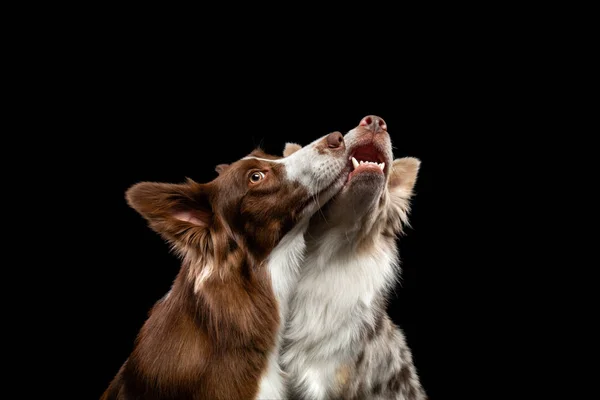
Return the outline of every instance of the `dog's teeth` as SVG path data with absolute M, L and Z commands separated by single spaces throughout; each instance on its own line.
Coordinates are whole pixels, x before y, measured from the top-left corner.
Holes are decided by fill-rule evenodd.
M 357 161 L 355 157 L 351 157 L 351 159 L 354 169 L 355 169 L 360 165 L 366 164 L 365 165 L 369 164 L 378 166 L 381 170 L 384 170 L 385 164 L 386 163 L 382 163 L 378 164 L 377 162 L 371 161 Z

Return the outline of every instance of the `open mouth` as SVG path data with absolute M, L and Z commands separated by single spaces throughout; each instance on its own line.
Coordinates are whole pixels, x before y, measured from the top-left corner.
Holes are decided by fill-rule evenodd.
M 385 156 L 372 144 L 369 144 L 357 147 L 352 153 L 350 159 L 353 168 L 347 180 L 351 180 L 352 176 L 362 172 L 371 172 L 384 174 L 386 170 Z

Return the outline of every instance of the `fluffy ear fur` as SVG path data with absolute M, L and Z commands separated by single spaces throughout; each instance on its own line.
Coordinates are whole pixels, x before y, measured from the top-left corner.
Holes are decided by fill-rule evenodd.
M 390 176 L 389 187 L 390 191 L 395 193 L 403 197 L 408 198 L 412 196 L 421 162 L 417 158 L 409 157 L 397 159 L 393 162 Z
M 286 157 L 301 149 L 302 147 L 301 145 L 294 143 L 288 143 L 290 142 L 286 143 L 283 153 L 283 156 Z
M 394 231 L 401 233 L 403 225 L 408 225 L 408 215 L 410 211 L 410 200 L 413 194 L 413 190 L 415 185 L 420 164 L 420 160 L 412 157 L 406 157 L 394 160 L 390 173 L 390 178 L 388 184 L 388 188 L 392 207 L 389 216 L 393 222 Z
M 228 164 L 220 164 L 215 167 L 215 171 L 220 175 L 221 174 L 226 170 L 228 169 L 230 165 Z
M 183 252 L 190 248 L 204 248 L 208 243 L 207 239 L 213 215 L 210 203 L 207 185 L 200 184 L 189 179 L 184 183 L 178 184 L 147 182 L 137 183 L 126 191 L 126 199 L 129 205 L 147 220 L 151 228 L 173 244 L 176 249 Z

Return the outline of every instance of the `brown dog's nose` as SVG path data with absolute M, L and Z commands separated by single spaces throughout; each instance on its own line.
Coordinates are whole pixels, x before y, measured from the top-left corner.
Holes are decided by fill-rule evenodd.
M 337 148 L 341 146 L 342 146 L 344 141 L 343 136 L 340 132 L 336 131 L 329 134 L 326 139 L 327 139 L 328 147 L 331 148 Z
M 375 133 L 382 131 L 387 131 L 387 125 L 384 120 L 380 117 L 374 115 L 370 115 L 365 117 L 360 121 L 359 126 L 364 126 L 368 129 Z

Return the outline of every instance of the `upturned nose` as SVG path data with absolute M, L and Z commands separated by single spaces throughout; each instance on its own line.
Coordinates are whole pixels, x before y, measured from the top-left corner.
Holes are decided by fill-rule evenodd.
M 342 146 L 344 142 L 344 140 L 343 136 L 340 132 L 336 131 L 329 134 L 326 139 L 328 144 L 329 149 L 330 148 L 338 148 Z
M 360 121 L 359 126 L 363 126 L 375 133 L 384 132 L 382 131 L 387 131 L 387 125 L 384 120 L 380 117 L 374 115 L 370 115 L 365 117 Z

